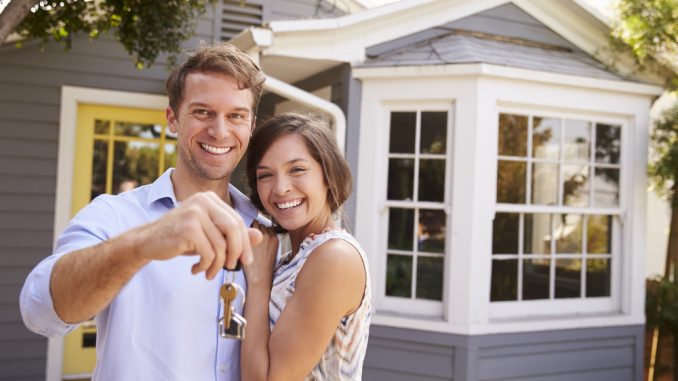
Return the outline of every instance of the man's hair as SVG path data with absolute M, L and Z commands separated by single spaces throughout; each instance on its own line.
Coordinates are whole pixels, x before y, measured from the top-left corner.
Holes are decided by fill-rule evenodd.
M 263 157 L 273 143 L 281 137 L 290 134 L 295 134 L 301 137 L 311 155 L 322 167 L 324 181 L 328 188 L 327 200 L 333 214 L 340 208 L 350 195 L 352 184 L 352 176 L 347 162 L 338 148 L 335 138 L 326 124 L 321 120 L 294 113 L 284 113 L 273 117 L 257 128 L 252 136 L 247 153 L 247 167 L 246 171 L 251 192 L 251 202 L 261 210 L 265 210 L 257 192 L 256 175 L 256 170 Z
M 253 100 L 252 109 L 252 118 L 256 115 L 258 103 L 262 93 L 265 76 L 257 64 L 247 55 L 229 43 L 219 42 L 212 44 L 201 41 L 199 46 L 194 50 L 188 53 L 189 57 L 183 64 L 173 69 L 166 82 L 166 89 L 168 94 L 170 108 L 178 115 L 180 106 L 183 99 L 187 74 L 198 72 L 203 73 L 218 73 L 231 76 L 237 83 L 240 90 L 248 89 L 251 91 Z

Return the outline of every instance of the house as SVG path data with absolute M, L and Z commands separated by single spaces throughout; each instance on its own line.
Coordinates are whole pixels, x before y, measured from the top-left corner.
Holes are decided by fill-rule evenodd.
M 337 103 L 346 114 L 346 128 L 337 128 L 338 136 L 345 136 L 346 154 L 356 178 L 354 196 L 348 207 L 353 231 L 369 255 L 375 310 L 364 374 L 367 380 L 642 380 L 643 368 L 644 277 L 648 129 L 651 105 L 660 94 L 668 71 L 658 66 L 640 74 L 633 71 L 628 59 L 609 50 L 609 28 L 595 11 L 579 0 L 407 0 L 334 19 L 273 21 L 260 28 L 250 28 L 233 38 L 233 43 L 258 58 L 266 74 Z M 266 97 L 263 110 L 273 113 L 291 106 Z
M 257 59 L 270 77 L 258 118 L 286 110 L 313 110 L 330 121 L 354 173 L 354 192 L 346 208 L 350 227 L 369 255 L 375 308 L 364 374 L 365 380 L 641 380 L 642 374 L 644 307 L 645 190 L 649 111 L 667 73 L 660 66 L 645 74 L 634 74 L 626 61 L 612 62 L 607 48 L 608 27 L 580 0 L 408 0 L 365 11 L 349 0 L 224 0 L 215 3 L 198 21 L 196 40 L 228 39 Z M 54 236 L 63 229 L 71 215 L 95 195 L 147 182 L 174 162 L 175 142 L 164 126 L 164 83 L 167 73 L 162 63 L 142 72 L 133 68 L 126 54 L 113 39 L 92 41 L 78 36 L 67 54 L 58 44 L 48 44 L 43 51 L 29 41 L 23 49 L 0 46 L 0 156 L 0 273 L 0 375 L 14 379 L 73 379 L 86 376 L 93 360 L 94 328 L 86 327 L 64 339 L 44 339 L 27 331 L 22 325 L 17 303 L 22 282 L 30 269 L 51 251 Z M 284 20 L 301 16 L 313 19 Z

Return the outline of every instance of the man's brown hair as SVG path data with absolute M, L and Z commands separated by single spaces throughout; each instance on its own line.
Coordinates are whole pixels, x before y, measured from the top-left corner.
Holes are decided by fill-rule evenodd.
M 179 112 L 179 107 L 183 99 L 186 78 L 188 74 L 196 72 L 207 73 L 218 73 L 231 76 L 237 83 L 240 90 L 248 89 L 251 91 L 253 100 L 252 109 L 252 120 L 254 120 L 265 80 L 265 76 L 257 64 L 247 55 L 229 43 L 219 42 L 211 44 L 201 41 L 200 45 L 194 50 L 188 53 L 189 57 L 186 62 L 174 69 L 170 74 L 167 80 L 166 85 L 170 106 L 177 116 Z

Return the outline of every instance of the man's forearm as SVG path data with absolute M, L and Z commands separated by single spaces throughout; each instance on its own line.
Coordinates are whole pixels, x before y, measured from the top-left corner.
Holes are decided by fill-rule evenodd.
M 97 314 L 109 304 L 127 282 L 149 261 L 137 254 L 137 244 L 140 231 L 144 227 L 140 227 L 129 231 L 115 238 L 97 245 L 72 252 L 61 257 L 54 266 L 50 281 L 50 289 L 55 311 L 62 320 L 68 323 L 77 323 L 91 318 Z

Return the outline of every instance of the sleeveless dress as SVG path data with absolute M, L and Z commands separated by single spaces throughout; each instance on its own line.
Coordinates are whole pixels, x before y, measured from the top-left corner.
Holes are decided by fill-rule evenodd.
M 295 292 L 295 283 L 297 276 L 314 249 L 331 239 L 341 239 L 348 242 L 359 252 L 365 268 L 366 282 L 363 298 L 358 309 L 353 313 L 342 318 L 332 339 L 317 365 L 306 378 L 306 380 L 361 380 L 363 363 L 367 346 L 371 313 L 371 291 L 368 265 L 366 255 L 354 237 L 342 229 L 328 229 L 319 234 L 307 237 L 301 244 L 297 255 L 291 258 L 291 252 L 283 255 L 275 270 L 269 305 L 270 327 L 272 331 L 283 309 Z

